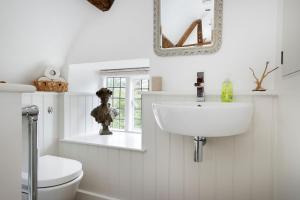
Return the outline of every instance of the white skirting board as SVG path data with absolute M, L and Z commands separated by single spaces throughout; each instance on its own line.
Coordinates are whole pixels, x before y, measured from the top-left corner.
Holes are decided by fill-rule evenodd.
M 86 190 L 78 189 L 77 191 L 76 200 L 121 200 L 119 199 L 114 198 L 99 194 L 87 191 Z

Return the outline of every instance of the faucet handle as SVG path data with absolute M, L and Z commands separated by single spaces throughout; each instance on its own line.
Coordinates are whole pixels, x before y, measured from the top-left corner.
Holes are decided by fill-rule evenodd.
M 198 88 L 203 88 L 204 87 L 204 83 L 202 82 L 203 83 L 199 82 L 198 83 L 194 83 L 194 86 Z

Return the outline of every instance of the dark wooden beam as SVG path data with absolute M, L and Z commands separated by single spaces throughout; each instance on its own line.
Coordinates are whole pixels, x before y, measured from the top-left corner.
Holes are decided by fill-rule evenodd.
M 103 11 L 108 11 L 110 9 L 114 2 L 114 0 L 86 0 L 89 2 L 99 9 Z
M 202 26 L 202 21 L 203 20 L 199 19 L 191 23 L 191 24 L 180 39 L 178 43 L 177 42 L 176 47 L 183 47 L 184 44 L 192 32 L 195 28 L 196 26 L 197 28 L 197 41 L 198 45 L 203 43 L 203 39 Z
M 165 48 L 171 48 L 175 46 L 163 33 L 162 35 L 162 47 Z

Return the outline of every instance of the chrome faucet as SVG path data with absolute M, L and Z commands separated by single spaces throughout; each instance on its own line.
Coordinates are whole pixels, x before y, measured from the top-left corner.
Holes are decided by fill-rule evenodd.
M 194 137 L 194 161 L 197 162 L 201 162 L 203 159 L 203 147 L 206 143 L 207 139 L 204 137 L 197 136 L 199 137 Z M 204 72 L 197 72 L 197 81 L 194 85 L 197 89 L 197 102 L 203 102 L 205 101 L 204 84 Z
M 205 100 L 204 85 L 204 72 L 197 72 L 197 81 L 194 85 L 197 89 L 197 101 L 200 102 L 204 102 Z

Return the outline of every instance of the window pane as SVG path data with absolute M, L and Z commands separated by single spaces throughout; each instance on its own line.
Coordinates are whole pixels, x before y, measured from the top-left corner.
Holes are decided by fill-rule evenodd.
M 135 81 L 135 83 L 134 88 L 138 89 L 141 88 L 141 82 L 142 81 L 139 80 Z
M 113 99 L 112 102 L 113 102 L 112 107 L 115 108 L 119 109 L 119 101 L 121 100 L 117 99 Z
M 140 119 L 136 119 L 135 118 L 134 123 L 136 129 L 141 129 L 142 128 L 141 125 L 141 120 Z
M 124 87 L 125 88 L 127 83 L 126 82 L 126 78 L 121 78 L 121 87 Z
M 109 87 L 113 87 L 113 78 L 107 78 L 107 85 L 108 89 Z
M 122 77 L 108 77 L 107 79 L 107 83 L 108 89 L 110 89 L 113 93 L 111 100 L 110 98 L 111 106 L 114 108 L 118 109 L 119 113 L 120 114 L 116 117 L 111 125 L 112 128 L 117 129 L 124 129 L 125 127 L 125 108 L 126 102 L 125 104 L 126 92 L 126 78 Z
M 113 98 L 120 98 L 120 88 L 114 88 L 113 91 Z
M 141 125 L 142 119 L 142 101 L 141 92 L 144 91 L 148 91 L 149 89 L 149 80 L 147 79 L 139 79 L 141 80 L 136 80 L 134 83 L 134 128 L 137 129 L 141 129 L 142 123 Z
M 141 90 L 139 89 L 135 89 L 134 92 L 134 98 L 141 98 Z
M 120 87 L 121 85 L 121 78 L 117 77 L 114 77 L 114 87 Z
M 137 99 L 136 99 L 134 103 L 134 109 L 136 110 L 137 109 L 141 109 L 141 100 Z
M 119 118 L 121 119 L 125 119 L 125 110 L 119 110 Z
M 126 98 L 126 88 L 121 88 L 120 98 Z
M 134 118 L 137 119 L 141 119 L 141 110 L 136 109 L 134 113 Z
M 119 125 L 119 129 L 124 129 L 125 127 L 125 120 L 120 120 Z
M 142 88 L 148 89 L 149 87 L 149 80 L 142 80 Z
M 125 99 L 121 99 L 119 100 L 120 102 L 120 107 L 119 108 L 123 110 L 125 110 L 125 106 L 126 102 L 125 104 Z

